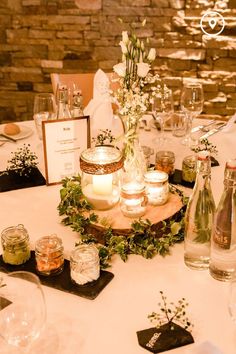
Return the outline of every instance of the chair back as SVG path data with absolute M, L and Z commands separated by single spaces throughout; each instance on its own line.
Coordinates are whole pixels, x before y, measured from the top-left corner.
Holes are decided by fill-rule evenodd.
M 74 85 L 81 90 L 83 98 L 83 105 L 86 106 L 92 98 L 93 96 L 93 87 L 94 73 L 85 73 L 65 74 L 51 73 L 51 79 L 53 91 L 53 92 L 56 97 L 56 93 L 58 85 L 59 84 L 63 84 L 67 85 L 68 89 L 72 91 Z

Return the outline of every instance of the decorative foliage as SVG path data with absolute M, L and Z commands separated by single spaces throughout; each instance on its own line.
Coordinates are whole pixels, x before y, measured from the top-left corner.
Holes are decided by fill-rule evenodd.
M 212 154 L 217 154 L 218 152 L 217 147 L 208 141 L 207 137 L 206 139 L 201 140 L 199 144 L 195 147 L 191 147 L 191 150 L 197 153 L 201 151 L 208 151 Z
M 154 96 L 159 90 L 157 83 L 159 83 L 159 76 L 150 74 L 151 64 L 156 59 L 156 51 L 153 47 L 147 52 L 143 41 L 138 38 L 134 32 L 129 35 L 127 31 L 122 31 L 122 40 L 120 43 L 122 54 L 122 62 L 113 66 L 114 72 L 118 75 L 119 87 L 113 94 L 115 101 L 119 108 L 119 112 L 123 116 L 131 115 L 134 119 L 139 119 L 147 110 L 151 103 Z M 142 26 L 145 26 L 147 20 L 143 20 Z
M 175 329 L 171 325 L 174 323 L 184 326 L 185 329 L 189 329 L 193 326 L 190 321 L 186 315 L 186 308 L 188 304 L 185 298 L 180 299 L 177 304 L 172 303 L 174 302 L 167 303 L 167 298 L 164 294 L 163 291 L 160 291 L 162 302 L 163 303 L 159 302 L 158 305 L 160 308 L 161 313 L 152 312 L 151 314 L 147 315 L 151 322 L 155 322 L 157 328 L 161 327 L 163 324 L 167 323 L 169 324 L 171 329 Z
M 97 137 L 96 138 L 92 138 L 92 141 L 95 145 L 96 146 L 102 145 L 111 144 L 117 139 L 112 135 L 111 130 L 107 129 L 104 130 L 100 129 L 101 133 L 97 135 Z
M 165 221 L 160 222 L 157 228 L 152 225 L 150 221 L 141 219 L 133 221 L 130 234 L 126 235 L 120 235 L 114 234 L 112 228 L 107 225 L 104 229 L 103 240 L 104 238 L 104 245 L 99 244 L 95 237 L 89 231 L 89 227 L 93 223 L 98 222 L 98 216 L 93 212 L 92 207 L 85 198 L 82 192 L 80 176 L 64 179 L 60 193 L 61 201 L 58 207 L 60 215 L 66 215 L 62 221 L 65 225 L 70 226 L 73 230 L 79 232 L 81 237 L 81 242 L 91 243 L 92 242 L 96 243 L 98 248 L 102 267 L 104 268 L 108 266 L 113 254 L 118 254 L 124 262 L 130 254 L 137 254 L 147 258 L 151 258 L 158 254 L 165 255 L 169 253 L 171 247 L 174 243 L 183 241 L 184 237 L 184 220 L 185 208 L 182 208 L 179 213 Z M 173 187 L 172 192 L 178 190 Z M 182 192 L 178 192 L 182 195 Z
M 30 151 L 30 144 L 26 145 L 24 143 L 23 147 L 19 148 L 14 152 L 12 152 L 13 156 L 9 161 L 8 159 L 8 164 L 9 164 L 6 169 L 6 174 L 10 171 L 14 171 L 16 173 L 20 176 L 28 177 L 31 173 L 34 168 L 38 165 L 38 161 L 37 160 L 38 158 L 35 153 Z

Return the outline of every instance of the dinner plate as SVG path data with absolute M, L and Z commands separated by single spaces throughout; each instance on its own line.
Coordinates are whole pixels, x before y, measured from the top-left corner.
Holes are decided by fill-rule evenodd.
M 9 135 L 4 132 L 4 125 L 0 127 L 0 133 L 2 133 L 9 137 L 14 139 L 17 140 L 24 139 L 32 135 L 33 131 L 30 127 L 24 125 L 18 124 L 17 124 L 20 128 L 20 132 L 17 134 L 13 135 Z M 1 141 L 2 140 L 5 138 L 1 137 Z

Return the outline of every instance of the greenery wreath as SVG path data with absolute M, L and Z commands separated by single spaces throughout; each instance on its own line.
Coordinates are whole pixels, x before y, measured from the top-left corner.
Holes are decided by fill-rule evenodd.
M 80 175 L 69 178 L 65 178 L 62 182 L 62 187 L 60 191 L 60 202 L 58 206 L 59 215 L 64 216 L 62 220 L 63 224 L 71 227 L 72 229 L 80 234 L 80 241 L 76 244 L 87 243 L 94 243 L 98 246 L 101 268 L 105 268 L 109 266 L 111 259 L 114 254 L 118 254 L 124 262 L 130 254 L 140 255 L 146 258 L 152 258 L 158 254 L 163 256 L 170 253 L 170 247 L 176 243 L 183 241 L 184 237 L 184 217 L 187 203 L 187 199 L 179 189 L 171 185 L 170 190 L 171 193 L 178 193 L 181 197 L 184 206 L 174 215 L 166 220 L 158 223 L 158 228 L 154 227 L 148 219 L 142 219 L 134 220 L 131 226 L 131 232 L 127 235 L 120 235 L 114 234 L 111 226 L 104 224 L 103 238 L 104 244 L 99 243 L 97 237 L 91 233 L 91 225 L 99 220 L 90 203 L 86 199 L 82 192 Z

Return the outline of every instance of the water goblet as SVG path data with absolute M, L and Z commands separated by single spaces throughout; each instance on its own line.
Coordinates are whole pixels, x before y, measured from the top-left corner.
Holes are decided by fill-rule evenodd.
M 174 110 L 172 91 L 165 86 L 164 86 L 160 93 L 154 98 L 154 100 L 152 108 L 152 113 L 154 120 L 155 125 L 157 129 L 159 132 L 159 137 L 156 139 L 154 139 L 154 142 L 158 144 L 160 146 L 164 144 L 165 143 L 167 139 L 164 133 L 165 126 L 169 120 L 170 121 L 171 121 L 171 117 Z
M 15 272 L 9 273 L 3 277 L 0 286 L 0 335 L 8 344 L 16 347 L 24 353 L 30 352 L 30 347 L 33 341 L 38 338 L 45 324 L 46 318 L 46 310 L 43 291 L 38 277 L 32 273 L 24 271 L 17 271 Z
M 42 140 L 42 121 L 56 119 L 56 104 L 55 99 L 53 94 L 49 93 L 46 93 L 42 94 L 36 94 L 35 98 L 34 99 L 34 118 L 35 124 L 39 139 Z
M 202 112 L 204 100 L 204 97 L 202 85 L 201 83 L 194 82 L 196 83 L 188 83 L 184 85 L 181 96 L 181 102 L 180 100 L 182 110 L 185 112 L 188 118 L 187 121 L 187 127 L 186 136 L 184 140 L 181 142 L 185 145 L 190 146 L 192 141 L 191 136 L 192 122 L 194 118 Z

